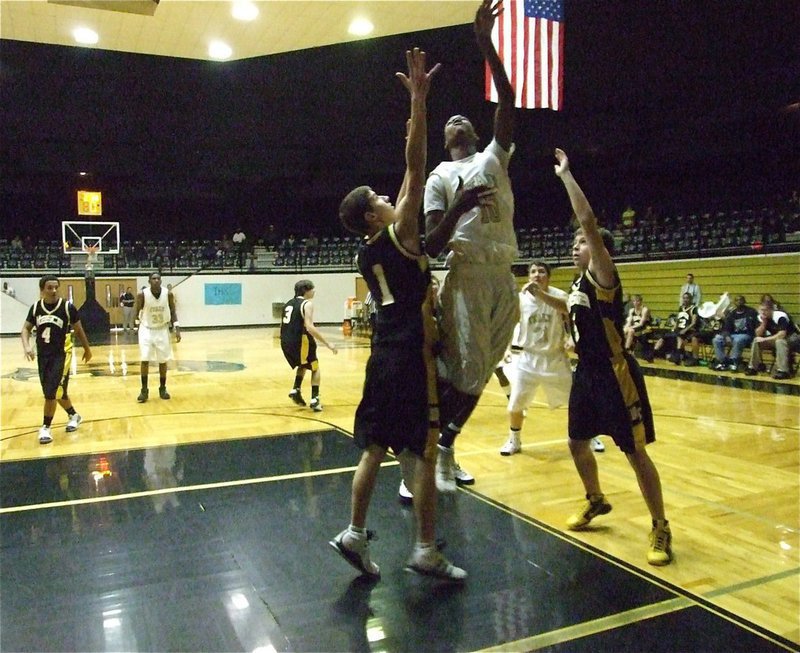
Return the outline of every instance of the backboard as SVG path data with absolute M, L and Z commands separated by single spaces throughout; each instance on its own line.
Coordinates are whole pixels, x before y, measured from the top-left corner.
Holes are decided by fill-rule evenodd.
M 71 255 L 87 253 L 87 249 L 91 248 L 98 254 L 119 254 L 120 248 L 120 231 L 118 222 L 84 221 L 62 221 L 62 243 L 64 253 Z

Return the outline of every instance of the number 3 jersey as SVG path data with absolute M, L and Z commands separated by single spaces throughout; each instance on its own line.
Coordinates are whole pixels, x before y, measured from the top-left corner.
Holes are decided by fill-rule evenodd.
M 80 321 L 79 313 L 73 304 L 60 298 L 54 305 L 46 304 L 43 299 L 31 306 L 26 321 L 36 326 L 36 344 L 39 357 L 56 356 L 63 355 L 72 349 L 72 340 L 69 336 L 72 324 Z

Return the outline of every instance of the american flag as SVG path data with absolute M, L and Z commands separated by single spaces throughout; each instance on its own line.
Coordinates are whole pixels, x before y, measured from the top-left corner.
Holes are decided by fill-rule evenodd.
M 503 0 L 503 10 L 494 25 L 492 39 L 516 94 L 515 106 L 523 108 L 547 108 L 560 111 L 563 98 L 564 0 Z M 497 102 L 498 98 L 496 89 L 492 81 L 491 72 L 487 64 L 486 69 L 486 99 Z

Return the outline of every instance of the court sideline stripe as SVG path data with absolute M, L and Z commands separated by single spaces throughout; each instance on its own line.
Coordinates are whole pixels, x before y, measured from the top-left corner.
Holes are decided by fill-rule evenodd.
M 35 510 L 110 502 L 149 497 L 163 494 L 180 493 L 203 490 L 261 484 L 288 480 L 292 480 L 353 472 L 357 469 L 356 465 L 352 466 L 271 476 L 235 480 L 185 486 L 181 486 L 96 497 L 91 497 L 45 503 L 5 507 L 0 508 L 0 515 Z M 400 465 L 395 459 L 381 463 L 381 467 L 386 467 Z
M 694 605 L 789 651 L 797 651 L 796 644 L 776 633 L 756 624 L 750 622 L 740 616 L 712 603 L 709 599 L 726 595 L 800 574 L 800 567 L 753 579 L 727 587 L 715 589 L 707 595 L 699 595 L 656 576 L 651 575 L 636 566 L 614 557 L 545 523 L 520 513 L 481 494 L 472 489 L 462 487 L 458 489 L 490 505 L 602 559 L 606 562 L 665 590 L 677 595 L 676 599 L 651 605 L 656 606 L 678 600 L 688 601 L 689 605 L 669 608 L 665 612 L 640 617 L 644 619 L 680 610 Z M 535 650 L 531 647 L 515 649 L 514 642 L 509 642 L 504 647 L 483 649 L 487 651 L 514 651 Z M 552 632 L 568 631 L 579 627 L 583 624 L 578 624 Z M 590 631 L 582 634 L 575 634 L 564 641 L 600 631 Z M 606 629 L 627 624 L 631 622 L 606 624 Z M 614 615 L 594 621 L 613 620 Z M 644 606 L 622 614 L 626 614 L 649 607 Z M 593 624 L 594 620 L 584 623 Z M 532 638 L 519 641 L 526 642 Z

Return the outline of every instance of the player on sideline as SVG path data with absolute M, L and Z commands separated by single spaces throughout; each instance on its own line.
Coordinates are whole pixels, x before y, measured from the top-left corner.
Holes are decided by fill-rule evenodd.
M 137 400 L 140 404 L 146 402 L 149 397 L 148 383 L 149 363 L 152 359 L 159 363 L 159 396 L 163 401 L 171 398 L 166 388 L 167 362 L 172 359 L 172 352 L 169 329 L 171 323 L 174 330 L 176 342 L 181 342 L 181 336 L 174 298 L 170 291 L 162 289 L 160 272 L 152 272 L 149 278 L 149 287 L 144 287 L 137 296 L 133 314 L 140 315 L 139 333 L 141 390 Z
M 353 481 L 350 525 L 329 543 L 348 563 L 372 579 L 380 576 L 379 566 L 370 560 L 369 544 L 370 534 L 366 529 L 367 513 L 381 464 L 389 447 L 396 454 L 415 496 L 416 542 L 406 566 L 407 570 L 452 581 L 462 581 L 468 574 L 449 562 L 437 548 L 435 538 L 436 493 L 434 480 L 438 423 L 435 367 L 433 353 L 436 331 L 432 307 L 431 275 L 420 243 L 418 217 L 423 195 L 427 146 L 426 100 L 431 80 L 439 65 L 426 72 L 425 53 L 416 48 L 407 52 L 408 74 L 396 73 L 410 94 L 410 111 L 405 150 L 406 172 L 394 207 L 387 196 L 379 195 L 369 186 L 360 186 L 349 193 L 340 204 L 340 220 L 349 231 L 365 236 L 357 255 L 357 265 L 378 305 L 371 352 L 367 365 L 362 399 L 355 414 L 354 438 L 362 453 Z
M 440 328 L 442 347 L 438 360 L 440 384 L 439 395 L 442 427 L 436 476 L 437 488 L 443 492 L 455 492 L 457 484 L 473 484 L 475 479 L 457 464 L 454 457 L 454 441 L 474 409 L 498 362 L 503 359 L 519 317 L 518 292 L 511 265 L 518 254 L 513 222 L 514 202 L 508 171 L 509 160 L 513 152 L 514 92 L 491 39 L 494 21 L 502 10 L 500 1 L 484 0 L 475 14 L 474 29 L 478 46 L 491 71 L 499 97 L 494 119 L 494 137 L 482 152 L 477 149 L 478 137 L 471 122 L 462 115 L 452 116 L 445 125 L 444 138 L 451 160 L 440 163 L 430 174 L 425 189 L 424 211 L 426 216 L 426 251 L 434 259 L 447 247 L 449 272 L 444 281 L 440 297 L 442 309 Z M 459 190 L 480 192 L 480 202 L 466 214 L 458 201 Z
M 596 459 L 590 448 L 590 439 L 601 434 L 611 435 L 634 469 L 640 489 L 652 518 L 648 563 L 655 565 L 666 565 L 672 561 L 671 532 L 665 514 L 660 476 L 645 447 L 656 439 L 653 418 L 643 377 L 635 358 L 624 350 L 622 295 L 622 285 L 612 258 L 613 238 L 609 232 L 598 227 L 596 218 L 583 192 L 571 173 L 567 156 L 561 149 L 555 149 L 555 173 L 563 183 L 580 226 L 575 236 L 571 255 L 579 273 L 570 290 L 568 300 L 573 338 L 579 360 L 569 399 L 569 448 L 585 489 L 587 500 L 582 510 L 568 519 L 567 528 L 577 530 L 586 527 L 595 517 L 609 513 L 612 508 L 601 490 Z
M 82 362 L 88 363 L 92 356 L 89 342 L 81 324 L 79 313 L 72 303 L 58 297 L 59 279 L 52 275 L 45 275 L 38 281 L 42 296 L 39 302 L 31 306 L 21 332 L 21 339 L 26 358 L 33 361 L 38 352 L 38 372 L 44 396 L 43 424 L 39 430 L 38 439 L 40 444 L 47 444 L 53 441 L 51 426 L 58 403 L 69 415 L 66 432 L 76 432 L 83 418 L 76 412 L 68 395 L 68 387 L 73 345 L 70 335 L 71 328 L 77 336 L 83 348 Z M 32 348 L 30 338 L 34 325 L 36 329 L 36 351 Z
M 323 410 L 319 394 L 321 376 L 317 354 L 317 339 L 335 354 L 339 353 L 335 346 L 329 343 L 315 325 L 313 318 L 313 298 L 315 294 L 314 284 L 309 279 L 296 282 L 294 289 L 295 297 L 284 305 L 280 334 L 282 352 L 291 368 L 296 370 L 294 385 L 288 396 L 298 405 L 305 407 L 306 403 L 301 393 L 301 386 L 307 369 L 311 371 L 311 409 L 317 412 Z

